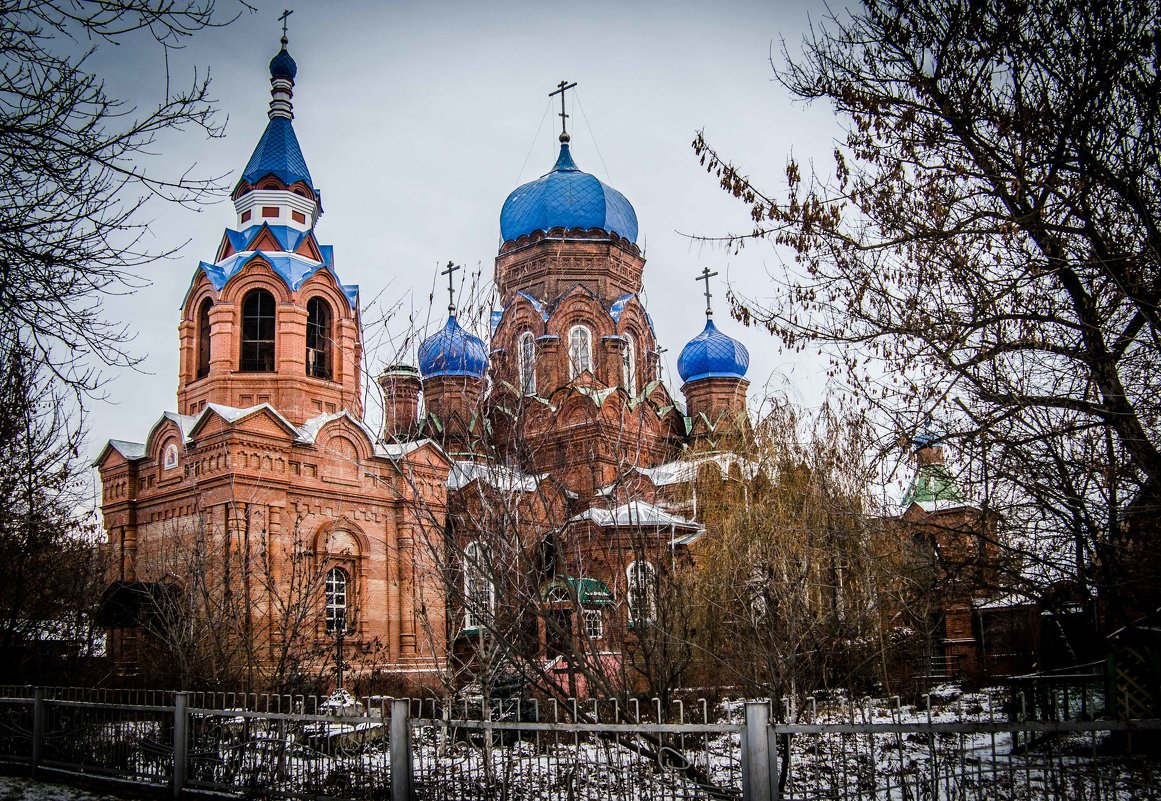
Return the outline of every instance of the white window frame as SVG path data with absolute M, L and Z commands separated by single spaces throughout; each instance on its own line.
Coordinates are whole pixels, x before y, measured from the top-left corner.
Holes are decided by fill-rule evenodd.
M 518 338 L 518 362 L 519 382 L 522 395 L 536 395 L 536 355 L 535 338 L 532 332 L 526 331 Z
M 494 612 L 495 592 L 494 584 L 486 572 L 487 548 L 477 540 L 468 544 L 464 551 L 464 629 L 481 629 Z
M 343 567 L 336 566 L 329 569 L 326 576 L 325 593 L 325 629 L 328 634 L 336 634 L 340 611 L 346 631 L 352 630 L 352 621 L 349 611 L 351 607 L 351 577 L 349 571 Z M 341 583 L 337 580 L 341 577 Z
M 635 342 L 632 334 L 626 333 L 622 335 L 624 343 L 622 358 L 622 384 L 629 396 L 637 396 L 637 371 Z
M 601 609 L 582 609 L 584 625 L 585 636 L 592 640 L 599 640 L 604 638 L 604 629 L 603 614 Z
M 656 570 L 651 562 L 640 560 L 630 564 L 626 570 L 627 588 L 626 596 L 629 610 L 629 621 L 631 625 L 645 625 L 655 622 L 657 611 L 657 597 Z
M 574 325 L 569 332 L 569 346 L 568 350 L 569 362 L 569 376 L 570 380 L 577 378 L 585 371 L 593 372 L 592 357 L 592 334 L 589 328 L 583 325 Z
M 171 442 L 165 446 L 163 454 L 163 465 L 164 469 L 168 470 L 176 468 L 179 463 L 179 454 L 177 444 Z

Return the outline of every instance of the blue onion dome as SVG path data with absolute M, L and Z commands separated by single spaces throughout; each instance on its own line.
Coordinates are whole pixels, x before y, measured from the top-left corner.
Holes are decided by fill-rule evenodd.
M 500 222 L 503 241 L 511 241 L 536 231 L 547 231 L 553 228 L 602 229 L 635 243 L 638 232 L 637 217 L 631 204 L 622 194 L 577 167 L 571 156 L 568 141 L 563 141 L 558 158 L 552 170 L 538 179 L 520 186 L 508 196 L 502 208 Z
M 744 378 L 749 365 L 749 354 L 744 345 L 718 330 L 711 319 L 707 319 L 705 329 L 684 347 L 678 359 L 678 371 L 683 381 L 688 382 L 713 377 Z
M 270 72 L 272 78 L 285 78 L 293 81 L 297 73 L 297 65 L 286 49 L 286 41 L 284 38 L 282 48 L 270 62 L 269 66 Z
M 486 347 L 483 341 L 463 329 L 458 323 L 454 315 L 450 315 L 444 328 L 425 340 L 418 348 L 419 369 L 424 378 L 436 376 L 461 376 L 484 377 L 488 366 L 488 356 Z

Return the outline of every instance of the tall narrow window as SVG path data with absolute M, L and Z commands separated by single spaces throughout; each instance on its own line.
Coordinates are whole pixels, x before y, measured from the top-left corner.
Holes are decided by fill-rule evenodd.
M 623 356 L 623 368 L 622 383 L 627 393 L 631 396 L 637 395 L 637 375 L 635 341 L 631 334 L 626 333 L 622 336 L 624 341 Z
M 486 625 L 492 614 L 494 603 L 494 588 L 488 572 L 487 550 L 480 542 L 472 542 L 465 548 L 464 583 L 465 629 L 475 629 Z
M 242 335 L 240 365 L 240 370 L 247 372 L 273 372 L 275 368 L 275 337 L 276 333 L 275 300 L 271 293 L 262 289 L 255 289 L 248 293 L 243 300 L 242 315 Z
M 569 335 L 569 371 L 570 379 L 575 378 L 585 371 L 592 371 L 592 357 L 591 334 L 588 328 L 579 325 L 572 328 Z
M 337 566 L 328 571 L 326 578 L 325 593 L 325 609 L 326 631 L 332 634 L 337 632 L 341 629 L 345 631 L 350 630 L 351 622 L 348 612 L 349 604 L 349 576 L 345 570 Z
M 308 315 L 306 337 L 306 375 L 318 378 L 328 379 L 332 378 L 331 361 L 331 345 L 332 341 L 331 324 L 331 310 L 326 301 L 319 296 L 309 299 L 307 306 Z
M 657 591 L 655 569 L 650 562 L 636 561 L 629 565 L 627 572 L 627 595 L 629 607 L 629 621 L 632 626 L 639 626 L 653 622 L 656 616 L 657 598 Z
M 520 335 L 518 348 L 519 358 L 518 362 L 519 370 L 519 379 L 522 393 L 526 395 L 534 395 L 536 391 L 535 337 L 531 332 L 526 332 Z
M 209 298 L 205 298 L 199 308 L 197 323 L 197 368 L 196 375 L 198 379 L 206 377 L 209 373 L 210 365 L 210 311 L 214 302 Z

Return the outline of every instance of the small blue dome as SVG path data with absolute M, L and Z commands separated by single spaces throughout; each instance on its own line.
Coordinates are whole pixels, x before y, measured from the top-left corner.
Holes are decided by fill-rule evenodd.
M 488 357 L 487 350 L 482 340 L 465 331 L 458 323 L 454 315 L 450 315 L 444 328 L 425 340 L 418 348 L 419 369 L 424 378 L 436 376 L 471 376 L 483 378 L 488 366 Z
M 686 382 L 715 377 L 744 378 L 749 365 L 749 354 L 744 345 L 719 331 L 711 319 L 708 319 L 704 330 L 684 347 L 678 359 L 678 371 L 682 379 Z
M 272 78 L 286 78 L 293 81 L 297 73 L 297 65 L 284 46 L 280 51 L 271 61 L 269 65 L 270 73 Z
M 502 208 L 500 222 L 503 241 L 510 241 L 539 230 L 545 231 L 557 227 L 566 228 L 601 229 L 635 242 L 638 232 L 638 222 L 633 208 L 624 195 L 576 167 L 566 142 L 561 145 L 560 155 L 552 170 L 538 179 L 520 186 L 509 195 Z

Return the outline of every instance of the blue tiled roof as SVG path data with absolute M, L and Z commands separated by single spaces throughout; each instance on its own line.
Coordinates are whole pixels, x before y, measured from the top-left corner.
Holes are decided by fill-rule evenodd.
M 215 289 L 219 291 L 252 260 L 259 259 L 270 264 L 274 271 L 286 284 L 291 290 L 296 291 L 312 276 L 321 269 L 327 269 L 334 275 L 333 269 L 329 263 L 321 263 L 297 254 L 244 251 L 232 255 L 215 264 L 200 261 L 199 269 L 204 272 Z M 356 306 L 359 289 L 357 285 L 340 285 L 352 308 Z M 331 252 L 329 246 L 326 251 L 328 258 Z
M 290 119 L 283 117 L 272 117 L 242 174 L 242 180 L 253 185 L 268 175 L 273 175 L 289 186 L 299 181 L 305 182 L 311 189 L 315 190 L 309 172 Z
M 538 230 L 546 231 L 556 227 L 606 230 L 634 242 L 639 230 L 634 208 L 623 195 L 591 175 L 579 170 L 572 159 L 568 143 L 562 143 L 558 160 L 550 172 L 536 180 L 520 186 L 509 195 L 502 208 L 500 221 L 503 240 L 509 241 Z
M 292 252 L 298 248 L 311 232 L 303 231 L 283 225 L 271 225 L 264 223 L 245 228 L 241 231 L 226 229 L 226 235 L 234 249 L 238 251 L 246 250 L 263 227 L 269 229 L 283 250 Z M 328 265 L 332 264 L 324 252 L 324 259 Z
M 436 376 L 473 376 L 482 378 L 485 374 L 488 366 L 487 350 L 482 340 L 467 332 L 459 325 L 454 315 L 450 315 L 444 328 L 425 340 L 419 347 L 418 352 L 419 369 L 424 378 Z
M 269 65 L 270 73 L 272 78 L 277 78 L 282 77 L 292 80 L 296 77 L 297 71 L 297 65 L 284 46 L 279 53 L 272 59 Z
M 678 371 L 682 379 L 687 382 L 705 378 L 718 377 L 743 378 L 749 366 L 749 354 L 744 345 L 719 331 L 711 319 L 706 322 L 705 329 L 684 347 L 678 359 Z

